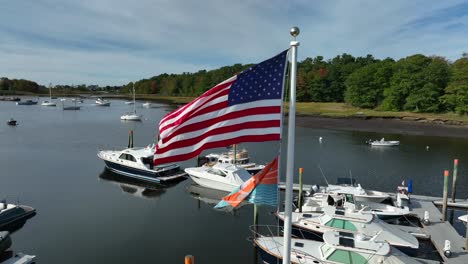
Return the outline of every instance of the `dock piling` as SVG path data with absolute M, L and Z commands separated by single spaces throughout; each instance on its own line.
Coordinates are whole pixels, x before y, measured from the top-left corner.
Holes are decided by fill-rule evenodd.
M 453 177 L 452 188 L 452 194 L 451 196 L 452 202 L 455 202 L 456 190 L 457 173 L 458 169 L 458 164 L 459 160 L 458 159 L 454 159 Z
M 298 202 L 299 212 L 302 213 L 302 205 L 303 201 L 302 197 L 303 187 L 303 168 L 299 168 L 299 193 Z
M 464 248 L 467 252 L 468 250 L 468 224 L 466 224 L 466 228 L 465 241 L 465 246 Z
M 443 200 L 442 217 L 442 221 L 444 221 L 445 222 L 447 218 L 447 209 L 448 191 L 448 186 L 449 174 L 449 170 L 445 170 L 444 173 L 444 179 L 443 196 Z
M 192 264 L 196 263 L 194 261 L 194 256 L 191 255 L 187 255 L 185 256 L 185 260 L 184 264 Z
M 133 130 L 130 130 L 129 132 L 128 147 L 129 148 L 133 148 Z

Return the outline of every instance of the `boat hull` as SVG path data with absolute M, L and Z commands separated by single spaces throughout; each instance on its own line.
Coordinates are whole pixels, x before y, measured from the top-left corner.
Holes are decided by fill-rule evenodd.
M 169 171 L 163 171 L 168 175 L 162 175 L 162 172 L 153 171 L 149 170 L 144 170 L 127 166 L 120 164 L 115 163 L 110 161 L 104 160 L 107 168 L 112 171 L 119 174 L 129 177 L 141 180 L 155 183 L 179 181 L 186 178 L 186 173 L 178 169 L 171 171 L 173 173 L 169 173 Z
M 0 230 L 15 231 L 17 226 L 22 226 L 26 220 L 30 218 L 35 215 L 35 209 L 31 207 L 22 205 L 18 205 L 16 208 L 7 210 L 0 213 Z M 0 205 L 0 208 L 2 208 L 2 205 Z
M 121 120 L 126 121 L 141 121 L 141 116 L 137 115 L 123 115 L 122 117 L 121 115 Z
M 212 189 L 220 190 L 228 192 L 232 192 L 235 188 L 240 187 L 234 185 L 208 179 L 197 175 L 189 174 L 190 178 L 196 183 L 201 186 Z

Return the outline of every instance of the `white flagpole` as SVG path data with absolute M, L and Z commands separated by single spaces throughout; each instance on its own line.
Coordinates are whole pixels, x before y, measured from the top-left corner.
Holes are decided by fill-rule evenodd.
M 284 229 L 283 236 L 284 234 L 283 253 L 283 264 L 290 264 L 291 250 L 292 209 L 294 164 L 295 124 L 296 102 L 296 86 L 297 64 L 297 48 L 299 43 L 296 39 L 300 32 L 299 27 L 292 27 L 290 33 L 294 38 L 294 40 L 290 42 L 291 52 L 290 91 L 290 103 L 289 107 L 288 130 L 287 156 L 286 179 L 285 207 L 284 220 Z

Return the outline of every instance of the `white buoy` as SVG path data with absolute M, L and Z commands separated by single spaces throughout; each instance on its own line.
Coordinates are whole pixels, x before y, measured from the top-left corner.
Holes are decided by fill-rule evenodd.
M 429 212 L 427 211 L 424 212 L 423 224 L 425 225 L 429 225 L 430 223 L 429 216 Z
M 426 151 L 430 150 L 429 149 L 429 146 L 426 146 Z
M 320 137 L 319 138 L 319 143 L 322 143 L 322 139 L 324 138 Z
M 444 249 L 444 254 L 447 258 L 451 256 L 451 244 L 449 240 L 445 240 Z

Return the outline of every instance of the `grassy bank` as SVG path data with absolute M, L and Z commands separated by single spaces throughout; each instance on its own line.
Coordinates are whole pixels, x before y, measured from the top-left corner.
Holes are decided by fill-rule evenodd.
M 340 118 L 353 118 L 357 117 L 362 118 L 393 118 L 418 121 L 425 120 L 433 122 L 434 121 L 442 121 L 440 122 L 454 121 L 453 124 L 457 124 L 459 122 L 463 122 L 464 124 L 468 124 L 468 116 L 461 116 L 454 113 L 440 113 L 442 114 L 426 113 L 400 112 L 380 111 L 359 108 L 350 106 L 344 103 L 326 103 L 309 102 L 305 103 L 297 103 L 296 108 L 297 114 L 307 116 L 307 115 Z M 137 98 L 141 100 L 155 100 L 175 104 L 182 104 L 187 103 L 194 99 L 194 97 L 180 97 L 166 96 L 144 95 L 138 95 Z M 288 104 L 286 104 L 286 111 L 288 111 Z

